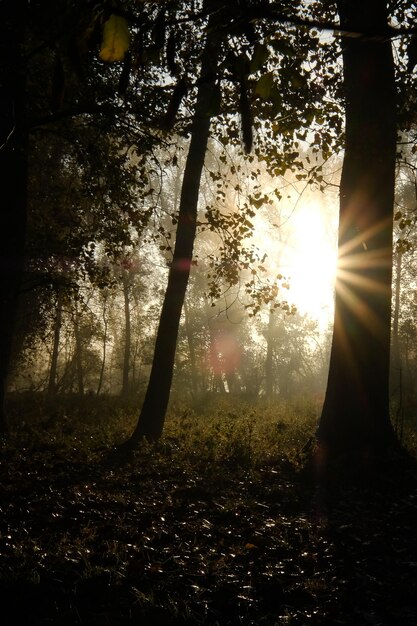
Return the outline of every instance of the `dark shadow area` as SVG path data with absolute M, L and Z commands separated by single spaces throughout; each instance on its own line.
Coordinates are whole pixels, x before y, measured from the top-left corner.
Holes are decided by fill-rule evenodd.
M 220 463 L 180 455 L 173 442 L 165 441 L 155 446 L 143 445 L 130 462 L 119 467 L 101 463 L 102 452 L 81 461 L 79 450 L 71 457 L 67 450 L 4 447 L 1 465 L 1 507 L 0 530 L 2 623 L 6 626 L 17 624 L 42 625 L 96 624 L 165 626 L 200 624 L 361 624 L 401 625 L 415 623 L 417 615 L 415 607 L 417 554 L 417 475 L 410 468 L 378 483 L 361 487 L 346 484 L 324 497 L 315 476 L 285 457 L 246 466 L 231 459 Z

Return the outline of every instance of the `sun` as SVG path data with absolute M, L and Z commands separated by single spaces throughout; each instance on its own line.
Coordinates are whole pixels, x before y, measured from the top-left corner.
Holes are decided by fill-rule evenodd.
M 332 233 L 331 229 L 322 206 L 315 201 L 302 206 L 295 214 L 292 221 L 293 237 L 293 245 L 289 246 L 287 263 L 290 277 L 290 288 L 289 297 L 294 298 L 294 302 L 300 311 L 316 318 L 320 321 L 330 318 L 333 308 L 333 296 L 337 265 L 337 256 L 336 233 Z
M 283 294 L 290 304 L 294 304 L 301 314 L 307 314 L 318 321 L 319 325 L 323 328 L 327 327 L 333 316 L 334 287 L 337 264 L 337 226 L 335 218 L 337 212 L 319 196 L 318 198 L 310 197 L 299 203 L 295 207 L 290 207 L 286 215 L 282 215 L 271 225 L 270 216 L 259 215 L 255 223 L 254 241 L 256 246 L 267 254 L 266 264 L 271 276 L 279 272 L 289 280 L 289 290 Z

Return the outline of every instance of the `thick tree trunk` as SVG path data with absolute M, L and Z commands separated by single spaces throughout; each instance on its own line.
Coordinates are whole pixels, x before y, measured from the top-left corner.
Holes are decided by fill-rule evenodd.
M 396 145 L 396 103 L 392 47 L 389 40 L 346 37 L 343 41 L 344 80 L 346 104 L 346 128 L 345 151 L 340 189 L 339 256 L 336 290 L 334 329 L 327 389 L 318 431 L 318 438 L 322 452 L 331 456 L 352 455 L 365 460 L 397 444 L 389 414 L 389 387 L 393 216 Z M 387 25 L 387 9 L 385 0 L 339 0 L 338 5 L 341 24 L 345 30 L 373 30 Z
M 210 127 L 210 115 L 208 111 L 208 103 L 212 102 L 215 85 L 219 42 L 214 39 L 212 32 L 208 32 L 206 45 L 202 57 L 201 77 L 199 82 L 195 112 L 192 125 L 190 145 L 186 161 L 182 185 L 175 246 L 158 328 L 150 377 L 144 401 L 137 426 L 127 445 L 133 445 L 144 437 L 150 440 L 157 440 L 162 433 L 171 388 L 179 324 L 191 267 L 196 229 L 198 200 L 201 174 L 203 168 Z
M 130 366 L 131 344 L 131 327 L 130 304 L 130 294 L 129 275 L 127 271 L 123 269 L 123 276 L 122 274 L 123 284 L 124 305 L 125 323 L 125 334 L 124 357 L 123 362 L 122 385 L 121 394 L 122 398 L 127 398 L 129 393 L 129 380 Z
M 4 400 L 17 308 L 18 296 L 23 269 L 24 247 L 26 227 L 27 193 L 27 132 L 25 116 L 26 88 L 26 70 L 21 45 L 24 36 L 29 2 L 22 0 L 16 0 L 12 2 L 3 2 L 0 9 L 0 164 L 1 190 L 0 231 L 0 432 L 5 433 L 6 427 Z

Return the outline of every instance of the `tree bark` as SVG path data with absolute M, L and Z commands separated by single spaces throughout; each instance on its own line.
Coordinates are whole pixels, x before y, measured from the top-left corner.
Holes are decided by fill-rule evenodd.
M 266 335 L 267 349 L 265 363 L 265 396 L 268 400 L 272 398 L 274 385 L 273 384 L 273 356 L 274 352 L 273 347 L 273 333 L 275 324 L 275 320 L 272 305 L 269 310 L 268 325 Z
M 83 397 L 84 394 L 84 375 L 82 353 L 82 340 L 81 336 L 79 323 L 80 319 L 80 315 L 76 312 L 74 320 L 74 330 L 76 346 L 75 356 L 75 360 L 77 376 L 78 394 Z
M 346 104 L 346 122 L 345 153 L 340 188 L 339 252 L 333 337 L 326 395 L 318 430 L 318 440 L 322 451 L 329 456 L 352 455 L 366 460 L 396 445 L 396 439 L 389 415 L 389 389 L 393 215 L 396 147 L 396 102 L 393 55 L 390 40 L 346 37 L 343 41 L 344 84 Z M 387 8 L 385 0 L 339 0 L 338 7 L 342 27 L 346 30 L 383 28 L 387 25 Z
M 157 332 L 152 368 L 144 401 L 137 425 L 127 445 L 132 446 L 145 437 L 150 440 L 157 440 L 162 434 L 172 381 L 179 324 L 191 267 L 196 229 L 198 201 L 201 175 L 204 163 L 210 128 L 210 114 L 208 110 L 208 103 L 212 102 L 215 85 L 219 43 L 214 36 L 209 24 L 205 48 L 202 55 L 201 76 L 199 82 L 195 112 L 191 129 L 191 139 L 183 176 L 175 246 Z
M 8 370 L 10 360 L 20 285 L 23 271 L 27 208 L 27 141 L 26 112 L 26 66 L 21 46 L 25 31 L 28 9 L 28 2 L 24 0 L 16 0 L 12 2 L 3 2 L 0 11 L 1 30 L 0 45 L 0 168 L 2 203 L 0 214 L 0 396 L 0 433 L 6 432 L 6 423 L 4 403 Z
M 129 298 L 130 294 L 129 275 L 127 270 L 123 269 L 122 277 L 123 283 L 124 306 L 125 322 L 125 339 L 124 352 L 121 394 L 122 398 L 127 398 L 129 393 L 130 356 L 131 352 L 131 327 L 130 304 Z
M 100 394 L 103 383 L 104 377 L 104 373 L 106 364 L 107 350 L 108 320 L 106 313 L 107 305 L 107 295 L 105 295 L 103 302 L 103 318 L 104 330 L 103 337 L 102 360 L 98 384 L 96 392 L 97 397 Z
M 401 288 L 402 264 L 402 252 L 399 248 L 396 253 L 396 266 L 394 290 L 394 305 L 392 329 L 392 345 L 391 368 L 391 390 L 398 395 L 399 400 L 401 401 L 401 388 L 402 368 L 400 347 L 399 340 L 399 324 L 400 310 Z

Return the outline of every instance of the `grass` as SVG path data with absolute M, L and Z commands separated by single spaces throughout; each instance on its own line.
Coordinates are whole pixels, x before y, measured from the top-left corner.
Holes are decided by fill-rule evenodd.
M 220 398 L 197 410 L 177 401 L 170 405 L 160 446 L 171 453 L 196 462 L 231 462 L 246 466 L 259 464 L 283 455 L 287 456 L 295 461 L 306 442 L 314 435 L 318 414 L 318 406 L 312 400 L 300 399 L 295 402 L 268 403 L 260 402 L 255 405 L 234 399 Z M 135 404 L 130 406 L 116 398 L 92 398 L 83 399 L 69 398 L 45 406 L 39 398 L 21 404 L 16 397 L 12 405 L 11 440 L 18 446 L 64 448 L 76 447 L 79 454 L 90 455 L 119 443 L 128 438 L 134 427 L 137 417 Z

